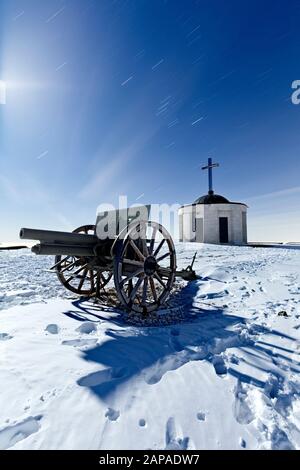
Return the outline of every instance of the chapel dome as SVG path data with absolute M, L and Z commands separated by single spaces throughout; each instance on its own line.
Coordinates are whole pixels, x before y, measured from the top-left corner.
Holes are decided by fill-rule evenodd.
M 224 197 L 220 195 L 212 193 L 213 194 L 207 194 L 203 196 L 202 196 L 195 200 L 194 204 L 230 204 L 230 201 Z

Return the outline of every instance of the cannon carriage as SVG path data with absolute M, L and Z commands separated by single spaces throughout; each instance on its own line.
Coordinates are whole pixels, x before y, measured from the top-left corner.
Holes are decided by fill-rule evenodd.
M 80 296 L 101 298 L 109 282 L 113 280 L 117 296 L 120 303 L 127 311 L 133 311 L 146 315 L 164 305 L 172 290 L 176 276 L 186 279 L 193 279 L 195 275 L 190 265 L 187 270 L 176 271 L 176 254 L 174 244 L 168 231 L 160 224 L 149 220 L 149 206 L 142 206 L 138 208 L 107 212 L 98 215 L 95 225 L 84 225 L 71 232 L 61 232 L 23 228 L 20 232 L 20 239 L 39 240 L 39 244 L 32 246 L 32 251 L 38 255 L 55 255 L 55 262 L 49 271 L 57 274 L 59 280 L 65 288 Z

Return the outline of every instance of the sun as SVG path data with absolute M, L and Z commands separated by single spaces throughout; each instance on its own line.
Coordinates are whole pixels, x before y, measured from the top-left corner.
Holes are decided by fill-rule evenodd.
M 6 103 L 6 82 L 1 80 L 0 81 L 0 105 L 5 105 Z

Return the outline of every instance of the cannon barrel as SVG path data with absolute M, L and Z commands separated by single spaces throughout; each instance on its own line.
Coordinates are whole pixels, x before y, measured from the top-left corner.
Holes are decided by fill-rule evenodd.
M 38 244 L 32 247 L 31 251 L 37 255 L 51 255 L 74 256 L 78 257 L 83 256 L 95 256 L 94 249 L 93 251 L 93 246 L 76 245 L 58 244 L 60 243 L 55 244 L 44 243 Z
M 69 232 L 65 232 L 24 228 L 20 229 L 20 238 L 28 240 L 37 240 L 43 243 L 55 244 L 56 243 L 65 243 L 71 245 L 75 245 L 92 246 L 97 244 L 98 240 L 97 236 L 93 235 L 77 233 Z

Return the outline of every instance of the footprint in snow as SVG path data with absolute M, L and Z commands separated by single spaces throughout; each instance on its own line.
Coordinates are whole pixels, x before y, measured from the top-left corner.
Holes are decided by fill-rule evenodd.
M 86 387 L 95 387 L 100 385 L 111 381 L 121 379 L 125 376 L 127 372 L 125 368 L 118 368 L 116 369 L 107 369 L 87 375 L 86 377 L 81 378 L 77 381 L 78 385 Z
M 55 335 L 58 334 L 59 330 L 59 329 L 58 325 L 54 324 L 50 324 L 45 328 L 45 332 L 46 331 L 51 334 Z
M 206 420 L 206 416 L 205 413 L 201 412 L 198 412 L 197 415 L 197 419 L 200 421 L 204 421 Z
M 40 396 L 39 400 L 42 402 L 44 402 L 56 396 L 57 394 L 57 390 L 55 389 L 51 390 L 49 390 Z
M 224 359 L 220 356 L 217 355 L 212 357 L 212 363 L 215 369 L 216 374 L 220 376 L 225 376 L 227 373 L 227 368 Z
M 106 417 L 111 421 L 116 421 L 118 420 L 120 416 L 120 412 L 112 408 L 108 408 L 108 409 L 105 414 L 105 418 Z
M 293 445 L 290 441 L 287 435 L 283 430 L 276 426 L 271 435 L 271 446 L 272 450 L 295 450 L 294 446 Z
M 229 295 L 229 292 L 226 288 L 224 291 L 211 293 L 203 294 L 202 293 L 199 297 L 200 299 L 204 299 L 211 300 L 221 298 L 225 296 Z
M 245 291 L 245 292 L 242 296 L 242 298 L 247 298 L 251 297 L 251 295 L 249 291 Z
M 73 340 L 66 340 L 62 342 L 62 345 L 77 347 L 91 347 L 96 346 L 97 342 L 97 339 L 75 339 Z
M 180 358 L 175 355 L 173 355 L 164 360 L 159 360 L 155 365 L 151 367 L 150 371 L 144 375 L 145 381 L 148 385 L 154 385 L 158 383 L 167 372 L 175 370 L 182 366 L 184 362 Z
M 279 378 L 276 376 L 272 374 L 269 374 L 268 378 L 265 383 L 264 390 L 265 395 L 266 395 L 272 399 L 277 397 L 279 392 L 280 386 Z
M 0 450 L 5 450 L 13 446 L 18 442 L 27 438 L 32 434 L 37 432 L 40 428 L 40 421 L 43 417 L 41 415 L 33 417 L 30 417 L 18 423 L 0 429 Z
M 140 419 L 139 422 L 139 426 L 141 427 L 145 427 L 146 426 L 146 422 L 145 419 Z
M 246 389 L 244 389 L 239 379 L 235 388 L 235 393 L 234 414 L 235 418 L 238 423 L 243 424 L 248 424 L 253 421 L 254 417 L 254 416 L 247 402 L 247 393 Z
M 229 358 L 229 361 L 233 364 L 238 365 L 240 361 L 239 357 L 234 354 L 231 354 Z
M 9 340 L 13 338 L 14 337 L 6 333 L 0 333 L 0 341 L 5 341 Z
M 242 438 L 240 438 L 239 443 L 240 447 L 245 448 L 246 448 L 246 441 Z
M 94 332 L 97 331 L 97 326 L 94 322 L 86 321 L 87 322 L 83 322 L 76 330 L 77 332 L 85 334 L 89 334 Z
M 176 429 L 174 417 L 170 417 L 167 422 L 166 427 L 166 445 L 165 450 L 187 450 L 189 447 L 189 441 L 190 441 L 189 437 L 179 437 L 179 436 Z

